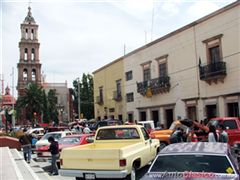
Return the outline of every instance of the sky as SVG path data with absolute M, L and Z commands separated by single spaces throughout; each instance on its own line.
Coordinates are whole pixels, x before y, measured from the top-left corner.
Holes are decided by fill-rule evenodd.
M 76 78 L 81 77 L 83 73 L 90 73 L 113 61 L 126 54 L 192 22 L 233 2 L 237 0 L 136 0 L 110 0 L 106 1 L 98 0 L 33 0 L 29 1 L 15 0 L 0 0 L 0 73 L 1 77 L 4 81 L 4 86 L 14 87 L 14 96 L 17 96 L 16 88 L 18 75 L 17 64 L 19 61 L 19 51 L 18 44 L 20 40 L 20 25 L 24 20 L 27 15 L 29 4 L 31 7 L 32 15 L 39 26 L 38 31 L 38 39 L 40 43 L 40 62 L 42 65 L 42 73 L 46 75 L 46 82 L 53 83 L 64 83 L 66 80 L 69 88 L 73 86 L 72 83 Z

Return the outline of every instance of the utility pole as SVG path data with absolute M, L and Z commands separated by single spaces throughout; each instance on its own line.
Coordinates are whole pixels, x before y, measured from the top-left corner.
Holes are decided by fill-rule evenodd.
M 14 67 L 12 67 L 12 75 L 11 73 L 12 77 L 12 126 L 15 127 L 15 123 L 14 110 Z
M 78 77 L 77 81 L 78 85 L 78 113 L 79 121 L 81 118 L 81 113 L 80 100 L 80 81 Z

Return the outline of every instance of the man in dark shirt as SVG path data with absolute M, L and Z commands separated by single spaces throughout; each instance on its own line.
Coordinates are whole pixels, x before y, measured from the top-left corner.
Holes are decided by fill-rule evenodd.
M 31 137 L 30 135 L 26 133 L 27 129 L 24 129 L 24 134 L 19 138 L 19 142 L 20 142 L 22 147 L 24 158 L 26 162 L 30 163 L 31 159 Z
M 57 140 L 56 142 L 52 136 L 48 138 L 48 142 L 50 142 L 50 144 L 49 151 L 50 151 L 52 156 L 51 165 L 52 170 L 51 175 L 58 175 L 58 169 L 57 164 L 56 162 L 59 156 L 59 146 Z

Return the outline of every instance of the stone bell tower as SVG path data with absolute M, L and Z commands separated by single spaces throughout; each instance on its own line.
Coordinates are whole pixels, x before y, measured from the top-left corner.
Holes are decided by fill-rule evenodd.
M 21 96 L 24 94 L 24 91 L 30 83 L 35 83 L 41 86 L 41 66 L 39 58 L 39 50 L 40 44 L 38 41 L 38 26 L 32 16 L 31 9 L 32 8 L 28 7 L 28 13 L 23 22 L 21 25 L 21 39 L 19 43 L 19 47 L 20 55 L 19 63 L 17 64 L 18 72 L 18 83 L 17 85 L 18 95 Z

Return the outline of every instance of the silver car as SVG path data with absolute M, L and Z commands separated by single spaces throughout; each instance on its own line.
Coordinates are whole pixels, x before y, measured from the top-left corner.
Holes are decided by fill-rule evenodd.
M 234 180 L 239 180 L 238 164 L 236 159 L 231 153 L 230 147 L 227 143 L 199 142 L 193 142 L 189 143 L 180 143 L 172 144 L 166 147 L 158 154 L 150 167 L 148 171 L 142 179 L 142 180 L 146 180 L 161 179 L 168 180 L 172 179 L 177 180 L 204 180 L 208 179 L 215 180 L 223 179 Z

